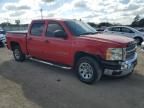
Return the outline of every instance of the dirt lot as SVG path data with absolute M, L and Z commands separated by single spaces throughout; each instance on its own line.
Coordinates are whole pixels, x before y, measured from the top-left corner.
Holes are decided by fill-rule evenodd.
M 50 66 L 28 60 L 22 63 L 15 62 L 12 56 L 11 52 L 4 48 L 0 48 L 0 108 L 144 108 L 144 54 L 138 50 L 139 54 L 139 64 L 136 69 L 135 74 L 127 78 L 117 79 L 104 78 L 99 82 L 95 84 L 91 85 L 87 85 L 80 82 L 71 71 L 59 69 L 59 68 L 50 67 Z

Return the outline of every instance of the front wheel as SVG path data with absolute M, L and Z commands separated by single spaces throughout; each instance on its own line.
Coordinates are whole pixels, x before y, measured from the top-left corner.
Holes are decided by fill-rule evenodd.
M 93 82 L 98 81 L 100 80 L 102 75 L 102 71 L 101 67 L 100 67 L 98 62 L 96 62 L 96 60 L 90 57 L 83 57 L 79 59 L 76 65 L 76 70 L 78 77 L 80 80 L 81 81 L 88 84 L 95 83 Z
M 19 46 L 15 46 L 13 50 L 13 54 L 16 61 L 20 61 L 21 62 L 25 60 L 25 56 L 22 52 Z

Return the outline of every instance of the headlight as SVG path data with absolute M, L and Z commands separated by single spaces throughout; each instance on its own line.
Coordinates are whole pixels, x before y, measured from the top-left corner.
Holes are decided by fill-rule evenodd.
M 123 48 L 108 48 L 106 54 L 106 60 L 123 60 L 123 54 L 124 56 L 123 52 Z

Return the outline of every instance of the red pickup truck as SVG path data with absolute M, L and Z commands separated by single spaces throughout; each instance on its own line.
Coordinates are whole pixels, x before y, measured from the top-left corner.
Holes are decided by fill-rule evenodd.
M 137 63 L 136 44 L 133 39 L 118 36 L 114 35 L 115 36 L 109 35 L 99 34 L 91 27 L 87 24 L 81 21 L 73 20 L 49 19 L 44 20 L 34 20 L 29 27 L 28 32 L 10 32 L 6 34 L 7 41 L 7 45 L 8 49 L 12 50 L 14 57 L 16 61 L 24 61 L 27 56 L 35 60 L 50 64 L 51 63 L 57 66 L 66 67 L 70 67 L 75 70 L 79 79 L 86 83 L 92 83 L 101 79 L 102 75 L 106 75 L 113 76 L 117 77 L 126 76 L 132 73 Z

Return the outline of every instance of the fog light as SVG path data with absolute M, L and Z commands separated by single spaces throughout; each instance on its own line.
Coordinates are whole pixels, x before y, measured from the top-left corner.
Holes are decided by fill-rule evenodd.
M 128 65 L 125 63 L 123 63 L 121 67 L 122 70 L 127 69 L 128 69 Z

